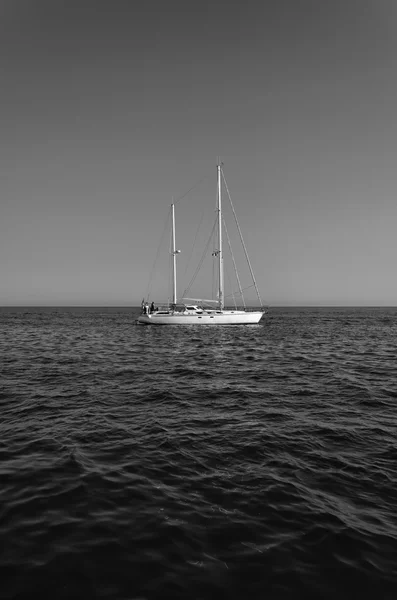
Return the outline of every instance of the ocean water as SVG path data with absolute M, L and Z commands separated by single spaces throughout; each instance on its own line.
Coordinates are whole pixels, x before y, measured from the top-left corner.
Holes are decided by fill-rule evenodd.
M 273 309 L 258 326 L 162 328 L 135 326 L 133 309 L 0 309 L 0 599 L 189 599 L 274 598 L 347 599 L 364 597 L 395 600 L 397 593 L 397 309 Z

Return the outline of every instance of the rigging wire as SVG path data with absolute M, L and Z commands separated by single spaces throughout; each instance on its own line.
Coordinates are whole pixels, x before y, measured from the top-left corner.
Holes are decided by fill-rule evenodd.
M 177 203 L 185 197 L 193 190 L 197 187 L 205 180 L 208 178 L 208 175 L 207 175 L 202 178 L 193 186 L 185 193 L 177 199 L 174 203 L 174 205 Z
M 227 184 L 222 167 L 221 170 L 222 176 L 225 184 L 225 188 L 226 188 L 230 203 L 241 240 L 245 255 L 250 271 L 260 305 L 262 308 L 262 302 L 253 271 L 245 244 L 235 211 Z
M 234 254 L 232 248 L 230 239 L 225 219 L 223 218 L 224 229 L 225 229 L 228 245 L 232 259 L 235 272 L 235 274 L 240 292 L 240 294 L 243 304 L 244 308 L 246 308 L 245 300 L 241 286 L 240 279 L 238 273 L 237 266 L 235 260 Z M 234 292 L 232 292 L 233 298 L 235 303 L 235 301 Z
M 252 285 L 246 287 L 242 289 L 242 292 L 247 291 L 247 290 L 252 288 L 253 286 L 254 288 L 254 284 L 250 284 Z M 225 296 L 225 297 L 229 298 L 233 296 L 233 294 L 237 294 L 238 293 L 236 290 L 235 292 L 231 292 L 231 293 Z
M 162 234 L 160 241 L 158 245 L 156 256 L 154 261 L 149 279 L 149 282 L 147 288 L 146 296 L 148 302 L 150 297 L 153 278 L 154 272 L 160 252 L 161 247 L 163 243 L 164 238 L 168 225 L 169 219 L 170 221 L 171 210 L 169 209 L 166 220 L 165 221 Z
M 229 272 L 227 268 L 227 267 L 225 268 L 226 274 L 230 288 L 232 288 L 231 280 Z M 233 301 L 236 311 L 237 309 L 237 305 L 234 292 L 232 291 L 230 295 L 233 299 Z M 225 297 L 230 297 L 228 296 L 227 296 Z
M 216 226 L 216 222 L 215 222 L 212 229 L 211 233 L 204 250 L 201 258 L 193 276 L 190 282 L 184 291 L 182 297 L 186 297 L 190 290 L 194 282 L 207 254 L 209 245 L 214 234 L 215 226 Z
M 183 280 L 185 279 L 188 268 L 189 268 L 192 257 L 196 242 L 199 231 L 203 221 L 204 215 L 204 210 L 203 210 L 201 215 L 201 219 L 196 232 L 191 250 L 186 266 L 183 276 Z

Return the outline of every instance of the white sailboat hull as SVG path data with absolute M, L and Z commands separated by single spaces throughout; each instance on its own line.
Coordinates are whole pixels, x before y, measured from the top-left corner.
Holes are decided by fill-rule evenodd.
M 258 324 L 265 312 L 259 311 L 246 312 L 244 311 L 222 311 L 222 312 L 210 314 L 185 314 L 181 313 L 157 314 L 158 313 L 140 315 L 137 320 L 138 324 L 155 325 L 229 325 L 252 324 Z

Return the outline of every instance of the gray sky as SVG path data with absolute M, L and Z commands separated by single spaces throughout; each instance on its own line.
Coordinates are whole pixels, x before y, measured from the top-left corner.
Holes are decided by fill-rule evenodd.
M 172 195 L 177 198 L 204 176 L 209 178 L 178 205 L 177 222 L 182 274 L 200 215 L 199 206 L 214 206 L 216 187 L 216 157 L 220 154 L 263 299 L 268 304 L 397 305 L 397 220 L 396 184 L 397 180 L 397 4 L 392 0 L 288 0 L 231 2 L 223 0 L 133 2 L 129 0 L 0 0 L 0 65 L 1 87 L 0 118 L 0 304 L 117 305 L 139 303 L 145 292 Z

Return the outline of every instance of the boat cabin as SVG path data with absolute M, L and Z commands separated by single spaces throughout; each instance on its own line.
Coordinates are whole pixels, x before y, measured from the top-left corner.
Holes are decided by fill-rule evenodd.
M 183 313 L 184 311 L 185 315 L 186 313 L 191 314 L 201 314 L 203 313 L 203 309 L 201 307 L 194 305 L 185 305 Z

